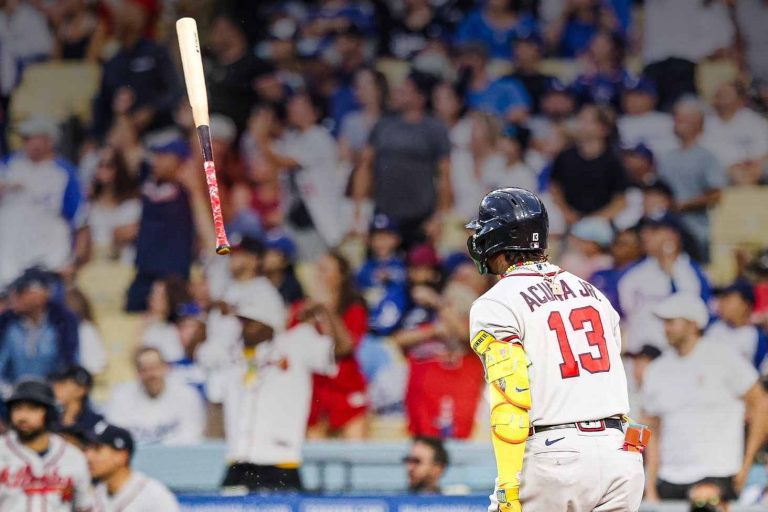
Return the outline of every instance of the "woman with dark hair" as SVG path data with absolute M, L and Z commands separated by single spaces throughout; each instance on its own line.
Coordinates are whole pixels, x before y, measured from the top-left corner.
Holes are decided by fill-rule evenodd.
M 487 47 L 492 58 L 508 60 L 512 58 L 512 43 L 518 34 L 522 32 L 530 32 L 537 29 L 537 22 L 530 13 L 521 10 L 521 0 L 488 0 L 484 6 L 469 13 L 458 28 L 456 36 L 456 43 L 481 43 Z
M 178 324 L 181 306 L 191 302 L 187 282 L 183 279 L 175 276 L 153 282 L 148 301 L 148 308 L 144 316 L 144 321 L 139 338 L 141 346 L 157 348 L 167 362 L 172 363 L 184 358 L 184 352 Z
M 340 335 L 351 341 L 342 345 L 355 347 L 346 354 L 337 354 L 338 372 L 335 377 L 314 376 L 312 406 L 310 414 L 308 436 L 312 438 L 323 438 L 333 435 L 346 439 L 363 439 L 367 434 L 367 422 L 366 413 L 368 408 L 367 385 L 353 351 L 359 344 L 367 329 L 367 312 L 364 301 L 355 286 L 355 277 L 348 261 L 337 252 L 329 252 L 317 262 L 313 299 L 298 304 L 293 309 L 292 325 L 303 319 L 311 318 L 320 312 L 326 313 Z
M 90 207 L 88 223 L 94 245 L 98 251 L 105 252 L 111 256 L 122 255 L 127 262 L 131 256 L 126 249 L 132 246 L 136 238 L 141 211 L 141 203 L 138 196 L 139 188 L 137 179 L 129 170 L 122 152 L 110 147 L 106 147 L 100 151 L 98 163 L 90 187 Z
M 360 106 L 359 110 L 350 113 L 343 118 L 339 138 L 340 154 L 342 161 L 356 165 L 360 155 L 368 139 L 371 130 L 385 111 L 389 88 L 386 78 L 383 73 L 373 68 L 365 67 L 356 72 L 354 79 L 354 96 Z

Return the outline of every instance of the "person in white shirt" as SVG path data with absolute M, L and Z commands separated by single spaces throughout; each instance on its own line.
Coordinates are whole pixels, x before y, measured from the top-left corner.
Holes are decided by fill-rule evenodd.
M 509 124 L 503 129 L 501 138 L 499 142 L 499 149 L 504 159 L 504 166 L 487 178 L 492 189 L 510 186 L 516 187 L 531 191 L 537 191 L 538 185 L 536 173 L 526 160 L 531 134 L 530 130 L 518 125 Z
M 88 444 L 85 451 L 91 476 L 97 483 L 95 491 L 95 512 L 179 512 L 179 505 L 175 497 L 164 484 L 131 468 L 131 460 L 135 449 L 133 438 L 128 430 L 100 421 L 88 435 Z
M 253 297 L 251 301 L 238 307 L 237 315 L 242 325 L 243 352 L 241 360 L 230 372 L 224 407 L 228 468 L 222 484 L 223 488 L 244 488 L 251 491 L 263 489 L 276 490 L 302 489 L 299 470 L 310 407 L 313 374 L 334 376 L 337 371 L 335 356 L 351 349 L 349 336 L 342 336 L 339 321 L 321 306 L 313 305 L 303 311 L 301 317 L 306 321 L 286 331 L 285 309 L 282 302 L 264 297 Z M 330 336 L 321 335 L 313 326 L 312 321 L 318 322 Z
M 705 479 L 716 481 L 726 489 L 729 498 L 742 490 L 755 456 L 765 440 L 768 423 L 768 410 L 765 406 L 766 396 L 754 367 L 722 340 L 703 341 L 701 333 L 708 321 L 709 313 L 704 302 L 696 294 L 676 293 L 657 304 L 654 313 L 663 321 L 665 334 L 671 348 L 647 367 L 642 390 L 642 401 L 648 423 L 654 433 L 646 452 L 647 473 L 646 484 L 646 499 L 654 503 L 662 499 L 686 499 L 688 491 L 692 485 Z M 744 434 L 745 412 L 748 419 L 748 435 Z
M 193 444 L 202 441 L 205 424 L 205 413 L 201 398 L 196 391 L 182 382 L 168 378 L 169 368 L 160 351 L 151 347 L 142 347 L 137 351 L 134 362 L 139 379 L 119 385 L 113 390 L 106 408 L 106 418 L 111 423 L 122 425 L 130 431 L 138 443 L 143 444 L 157 443 L 178 445 Z
M 628 79 L 625 81 L 621 99 L 624 113 L 619 119 L 617 125 L 623 147 L 635 147 L 642 144 L 656 154 L 660 154 L 679 147 L 673 128 L 673 120 L 670 114 L 655 110 L 658 97 L 655 85 L 648 79 L 640 77 Z

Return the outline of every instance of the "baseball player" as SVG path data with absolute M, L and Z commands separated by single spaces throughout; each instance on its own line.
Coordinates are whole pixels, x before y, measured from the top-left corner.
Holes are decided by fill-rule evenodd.
M 131 469 L 130 464 L 134 449 L 134 441 L 129 431 L 102 421 L 96 425 L 92 431 L 87 434 L 86 454 L 89 468 L 94 479 L 99 482 L 95 492 L 96 512 L 178 512 L 179 506 L 174 495 L 160 482 Z
M 548 218 L 544 205 L 535 194 L 519 188 L 502 188 L 487 194 L 480 204 L 479 218 L 466 226 L 476 231 L 468 240 L 469 250 L 481 273 L 489 272 L 501 277 L 494 287 L 474 302 L 470 314 L 471 346 L 483 361 L 491 398 L 490 420 L 498 473 L 496 488 L 489 511 L 524 512 L 633 512 L 639 509 L 644 486 L 642 451 L 648 430 L 624 422 L 628 407 L 627 382 L 620 354 L 619 316 L 604 295 L 588 282 L 548 262 L 544 252 L 547 246 Z
M 56 419 L 56 409 L 53 391 L 46 383 L 35 380 L 23 380 L 17 384 L 6 404 L 9 412 L 11 431 L 0 438 L 0 509 L 4 512 L 93 512 L 93 495 L 86 460 L 79 450 L 49 430 Z

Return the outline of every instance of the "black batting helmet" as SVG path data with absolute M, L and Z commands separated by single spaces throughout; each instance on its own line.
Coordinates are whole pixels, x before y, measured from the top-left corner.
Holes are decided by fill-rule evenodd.
M 54 394 L 51 386 L 41 380 L 31 379 L 25 379 L 20 381 L 16 384 L 10 397 L 5 402 L 9 413 L 14 404 L 20 402 L 28 402 L 38 404 L 47 408 L 46 423 L 49 427 L 54 423 L 58 415 L 58 410 Z
M 466 228 L 475 230 L 475 234 L 469 237 L 467 244 L 471 256 L 481 273 L 487 273 L 487 258 L 504 251 L 532 251 L 547 248 L 548 226 L 548 215 L 545 207 L 538 195 L 523 189 L 510 187 L 495 190 L 487 194 L 480 204 L 478 218 L 467 224 Z

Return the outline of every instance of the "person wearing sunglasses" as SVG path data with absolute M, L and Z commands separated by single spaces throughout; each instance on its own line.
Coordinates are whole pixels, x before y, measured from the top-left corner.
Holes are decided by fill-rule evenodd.
M 689 493 L 690 512 L 730 512 L 729 504 L 724 495 L 723 489 L 714 482 L 704 481 L 694 485 L 691 489 Z

